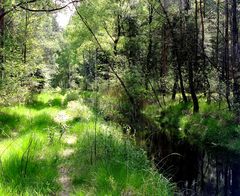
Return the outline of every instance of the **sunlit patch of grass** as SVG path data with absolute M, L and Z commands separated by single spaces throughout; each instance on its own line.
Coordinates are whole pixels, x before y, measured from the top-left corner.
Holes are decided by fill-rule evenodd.
M 74 119 L 74 120 L 68 123 L 69 131 L 69 132 L 73 133 L 82 134 L 83 131 L 87 130 L 89 126 L 88 122 L 85 122 L 78 119 Z
M 71 116 L 77 118 L 75 117 L 80 117 L 85 120 L 90 120 L 91 117 L 93 117 L 93 113 L 92 112 L 83 102 L 84 101 L 70 101 L 67 106 L 67 113 L 71 115 Z
M 77 190 L 74 194 L 79 195 L 89 193 L 103 195 L 140 194 L 147 195 L 172 195 L 172 188 L 169 182 L 162 176 L 153 170 L 144 151 L 133 146 L 130 140 L 124 138 L 120 130 L 116 127 L 104 123 L 100 120 L 98 123 L 97 128 L 96 139 L 94 132 L 95 128 L 93 120 L 92 126 L 88 126 L 88 129 L 81 135 L 77 145 L 78 150 L 75 155 L 74 162 L 75 173 L 73 181 Z M 95 140 L 96 142 L 96 158 L 95 155 Z M 76 160 L 82 160 L 80 162 Z
M 0 179 L 0 193 L 4 193 L 4 195 L 47 195 L 55 192 L 60 188 L 57 181 L 58 171 L 57 167 L 59 163 L 59 150 L 61 146 L 59 142 L 60 129 L 60 125 L 52 118 L 61 110 L 60 103 L 59 95 L 55 94 L 53 97 L 51 93 L 46 93 L 35 98 L 37 101 L 30 106 L 28 105 L 23 105 L 1 108 L 0 120 L 2 135 L 6 138 L 0 141 L 0 147 L 1 166 Z
M 69 164 L 73 170 L 73 179 L 75 191 L 73 195 L 100 194 L 120 195 L 123 194 L 145 194 L 172 195 L 172 188 L 169 182 L 152 168 L 148 160 L 145 152 L 135 147 L 130 140 L 124 139 L 120 129 L 116 125 L 104 122 L 97 112 L 94 112 L 86 105 L 84 100 L 75 92 L 65 99 L 65 95 L 47 92 L 36 96 L 31 104 L 1 108 L 0 121 L 2 130 L 8 133 L 8 136 L 0 140 L 0 153 L 1 161 L 0 182 L 0 195 L 48 195 L 55 194 L 59 189 L 59 185 L 57 181 L 58 175 L 58 166 L 63 163 Z M 60 155 L 64 148 L 70 146 L 65 143 L 65 134 L 72 134 L 79 137 L 77 144 L 71 144 L 71 148 L 76 147 L 76 153 L 66 160 Z M 95 127 L 96 129 L 97 153 L 95 158 L 94 151 Z M 84 96 L 90 98 L 91 94 L 84 93 Z M 13 137 L 12 132 L 18 132 Z M 67 131 L 61 136 L 63 130 Z
M 60 108 L 58 109 L 64 108 L 63 103 L 64 97 L 65 96 L 58 93 L 50 92 L 46 92 L 38 95 L 33 96 L 32 100 L 26 105 L 26 107 L 32 109 L 36 110 L 40 110 L 48 108 Z
M 29 192 L 31 196 L 33 193 L 38 194 L 48 194 L 54 192 L 58 189 L 58 185 L 56 181 L 57 171 L 57 163 L 54 159 L 57 153 L 52 151 L 48 156 L 41 157 L 41 152 L 44 145 L 46 145 L 46 139 L 44 135 L 38 134 L 33 135 L 29 134 L 24 136 L 18 138 L 18 139 L 6 142 L 4 146 L 6 147 L 1 153 L 1 166 L 2 170 L 1 174 L 0 185 L 6 187 L 10 190 L 12 190 L 18 194 Z M 3 149 L 3 146 L 0 148 Z
M 45 92 L 43 93 L 42 93 L 38 95 L 37 96 L 37 100 L 42 101 L 40 102 L 46 103 L 50 102 L 55 99 L 59 99 L 62 100 L 64 99 L 64 95 L 59 94 L 61 93 L 53 92 Z

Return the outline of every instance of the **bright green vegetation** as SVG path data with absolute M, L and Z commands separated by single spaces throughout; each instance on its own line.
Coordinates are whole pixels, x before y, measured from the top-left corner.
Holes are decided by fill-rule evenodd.
M 74 195 L 118 195 L 130 193 L 140 195 L 173 195 L 173 186 L 163 176 L 155 171 L 148 160 L 145 152 L 134 145 L 134 142 L 129 135 L 122 135 L 121 128 L 114 124 L 104 122 L 99 115 L 95 125 L 96 119 L 94 114 L 85 104 L 83 99 L 75 92 L 64 95 L 54 92 L 52 93 L 43 93 L 35 97 L 30 104 L 7 107 L 2 108 L 0 112 L 0 125 L 1 129 L 0 150 L 1 162 L 0 195 L 45 195 L 60 192 L 63 187 L 59 180 L 61 177 L 60 167 L 64 166 L 69 169 L 70 185 L 70 192 Z M 62 130 L 64 132 L 61 137 Z
M 227 106 L 223 104 L 221 106 L 217 103 L 213 103 L 209 104 L 205 100 L 201 99 L 199 103 L 200 107 L 199 113 L 192 113 L 192 103 L 186 103 L 188 104 L 174 102 L 170 101 L 168 103 L 164 108 L 159 110 L 159 107 L 155 104 L 147 105 L 143 111 L 144 114 L 150 118 L 152 122 L 156 123 L 160 130 L 166 133 L 171 139 L 175 139 L 178 141 L 186 140 L 188 143 L 196 145 L 202 148 L 202 145 L 206 145 L 222 147 L 240 153 L 240 137 L 239 126 L 235 122 L 235 115 L 226 108 Z
M 191 102 L 185 103 L 181 102 L 180 96 L 178 93 L 176 101 L 171 100 L 169 96 L 165 97 L 165 103 L 161 107 L 154 101 L 152 97 L 141 97 L 142 106 L 141 109 L 141 113 L 147 122 L 145 124 L 149 123 L 157 128 L 157 132 L 163 133 L 168 136 L 169 141 L 185 141 L 190 144 L 199 147 L 200 149 L 206 147 L 217 147 L 234 152 L 240 153 L 240 130 L 238 125 L 236 122 L 236 116 L 233 111 L 229 111 L 226 104 L 224 103 L 213 102 L 209 104 L 205 98 L 199 99 L 200 112 L 196 113 L 192 113 L 193 105 Z M 100 109 L 104 116 L 116 122 L 121 123 L 134 124 L 129 119 L 131 114 L 128 115 L 129 109 L 131 107 L 127 102 L 121 101 L 125 98 L 115 94 L 109 93 L 107 95 L 103 94 L 100 100 Z M 146 128 L 140 126 L 138 129 L 139 135 L 146 135 L 150 134 L 149 129 L 150 126 Z
M 0 195 L 49 195 L 53 194 L 66 195 L 70 193 L 76 195 L 172 195 L 174 191 L 182 191 L 184 195 L 240 195 L 240 68 L 239 64 L 240 54 L 239 26 L 240 1 L 232 0 L 36 0 L 0 0 L 0 191 Z

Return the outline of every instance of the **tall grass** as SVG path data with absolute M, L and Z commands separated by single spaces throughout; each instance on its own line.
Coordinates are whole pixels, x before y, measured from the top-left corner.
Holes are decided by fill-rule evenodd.
M 0 195 L 46 195 L 57 194 L 61 188 L 58 181 L 59 175 L 58 167 L 65 162 L 71 169 L 74 188 L 71 195 L 85 195 L 89 194 L 98 195 L 127 195 L 131 194 L 140 195 L 172 195 L 173 188 L 169 181 L 161 175 L 153 168 L 144 151 L 135 147 L 130 136 L 124 136 L 121 131 L 121 128 L 114 124 L 104 122 L 102 118 L 98 115 L 97 122 L 93 112 L 84 104 L 84 100 L 76 92 L 70 93 L 67 96 L 56 93 L 44 93 L 34 97 L 32 102 L 28 104 L 2 108 L 0 112 L 0 125 L 1 129 L 0 150 Z M 63 142 L 66 134 L 73 134 L 79 137 L 77 144 L 72 144 L 71 148 L 75 148 L 75 153 L 66 159 L 61 156 L 62 149 L 70 147 Z M 91 94 L 84 94 L 86 98 L 91 99 Z M 62 133 L 64 127 L 66 133 Z
M 20 139 L 8 150 L 4 154 L 1 158 L 2 164 L 2 173 L 0 182 L 5 187 L 9 187 L 9 189 L 14 191 L 19 194 L 23 192 L 27 193 L 28 191 L 32 196 L 32 192 L 44 194 L 53 193 L 59 188 L 55 180 L 57 173 L 57 166 L 52 156 L 48 157 L 41 158 L 40 152 L 43 147 L 44 143 L 38 139 L 32 136 L 28 136 Z
M 79 138 L 77 145 L 77 151 L 73 160 L 73 164 L 75 169 L 74 172 L 73 181 L 77 189 L 75 194 L 78 195 L 90 193 L 94 195 L 126 195 L 130 194 L 135 195 L 173 195 L 173 188 L 169 181 L 152 168 L 151 162 L 147 158 L 145 151 L 139 149 L 133 145 L 131 139 L 122 135 L 120 128 L 115 125 L 105 124 L 100 119 L 96 137 L 94 133 L 93 126 L 88 127 L 85 131 Z M 97 147 L 95 153 L 95 141 Z
M 219 103 L 214 103 L 208 104 L 204 99 L 200 99 L 199 103 L 200 107 L 200 112 L 195 114 L 192 113 L 192 103 L 175 103 L 177 102 L 168 103 L 166 107 L 160 110 L 155 108 L 159 107 L 155 104 L 145 107 L 144 114 L 151 118 L 152 122 L 157 124 L 167 135 L 171 135 L 179 140 L 187 140 L 189 143 L 201 146 L 204 145 L 211 145 L 223 147 L 233 151 L 240 152 L 240 131 L 239 127 L 235 122 L 235 118 L 234 113 L 230 111 L 222 104 L 221 108 L 219 108 Z
M 49 143 L 49 130 L 54 130 L 55 132 L 59 132 L 60 126 L 54 121 L 53 117 L 60 109 L 59 100 L 55 97 L 59 97 L 59 95 L 49 94 L 43 94 L 45 95 L 40 95 L 30 104 L 2 108 L 0 112 L 1 137 L 0 144 L 0 156 L 1 160 L 0 171 L 0 193 L 3 195 L 45 195 L 54 193 L 59 189 L 59 185 L 57 181 L 58 171 L 58 152 L 60 148 L 60 144 L 56 143 Z

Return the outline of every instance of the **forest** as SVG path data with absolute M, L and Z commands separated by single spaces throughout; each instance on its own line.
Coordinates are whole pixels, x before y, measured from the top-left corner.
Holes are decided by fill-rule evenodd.
M 129 196 L 172 196 L 176 195 L 193 196 L 240 196 L 240 42 L 239 38 L 240 16 L 240 1 L 234 0 L 0 0 L 0 196 L 29 195 L 55 195 L 66 196 L 70 195 Z

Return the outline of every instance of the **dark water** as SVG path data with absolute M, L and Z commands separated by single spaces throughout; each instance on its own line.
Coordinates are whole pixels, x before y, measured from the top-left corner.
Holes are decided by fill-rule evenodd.
M 137 137 L 140 141 L 144 140 L 150 158 L 154 160 L 156 165 L 160 172 L 177 184 L 180 193 L 176 193 L 176 195 L 200 195 L 207 196 L 218 195 L 229 196 L 227 195 L 236 196 L 240 196 L 240 155 L 230 152 L 225 149 L 215 146 L 206 146 L 201 149 L 195 145 L 192 145 L 185 141 L 180 141 L 163 133 L 161 130 L 146 119 L 141 119 L 138 124 L 138 127 L 134 127 L 134 129 L 148 130 L 143 135 L 140 131 Z
M 156 134 L 151 137 L 151 144 L 149 147 L 149 151 L 154 158 L 156 164 L 159 170 L 175 182 L 181 191 L 181 195 L 226 195 L 240 196 L 240 156 L 217 147 L 205 147 L 205 149 L 200 149 L 195 146 L 182 142 L 175 142 L 177 143 L 167 142 L 167 138 L 162 135 Z
M 226 195 L 240 196 L 240 156 L 229 152 L 224 149 L 217 147 L 206 147 L 203 149 L 199 149 L 198 147 L 182 141 L 169 141 L 168 137 L 163 134 L 155 133 L 148 137 L 148 151 L 161 173 L 170 178 L 175 182 L 181 191 L 180 191 L 179 195 Z

